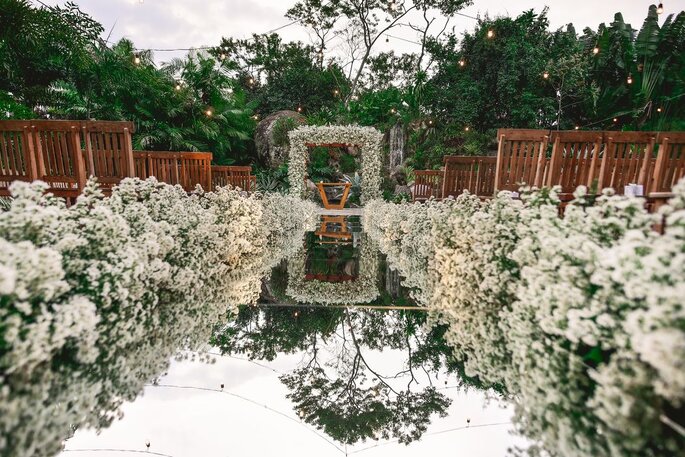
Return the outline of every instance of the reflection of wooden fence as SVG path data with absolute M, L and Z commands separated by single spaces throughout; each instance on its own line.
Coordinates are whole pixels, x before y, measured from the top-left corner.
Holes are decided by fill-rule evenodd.
M 442 197 L 455 196 L 461 194 L 465 190 L 472 194 L 480 196 L 492 196 L 494 192 L 494 185 L 496 157 L 476 156 L 445 156 L 444 161 L 445 166 L 444 171 L 442 193 Z
M 212 176 L 212 180 L 215 187 L 222 187 L 229 186 L 236 187 L 249 192 L 252 192 L 256 190 L 256 176 L 252 175 L 250 166 L 211 166 Z
M 187 191 L 193 190 L 198 183 L 205 189 L 212 189 L 212 177 L 217 169 L 232 168 L 229 180 L 220 181 L 218 185 L 230 185 L 253 192 L 256 187 L 256 178 L 250 174 L 250 167 L 211 167 L 212 153 L 141 151 L 133 151 L 131 137 L 134 128 L 131 122 L 97 121 L 0 120 L 0 196 L 9 196 L 9 187 L 13 181 L 27 181 L 42 180 L 49 185 L 49 193 L 72 200 L 81 193 L 89 176 L 96 177 L 106 195 L 110 194 L 113 187 L 126 177 L 139 177 L 144 179 L 153 176 L 163 182 L 180 185 Z

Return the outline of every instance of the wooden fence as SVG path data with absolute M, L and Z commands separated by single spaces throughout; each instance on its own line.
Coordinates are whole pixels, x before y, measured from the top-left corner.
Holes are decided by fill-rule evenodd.
M 134 151 L 133 155 L 135 166 L 135 176 L 144 179 L 154 176 L 160 181 L 174 185 L 180 185 L 187 191 L 193 191 L 198 184 L 204 189 L 212 189 L 212 183 L 211 163 L 212 153 L 180 152 L 140 151 Z
M 415 170 L 414 173 L 415 179 L 412 193 L 414 201 L 423 201 L 432 197 L 438 199 L 442 198 L 442 191 L 443 171 L 439 170 Z
M 256 176 L 252 175 L 250 166 L 212 166 L 212 180 L 215 187 L 220 187 L 229 186 L 236 187 L 249 192 L 252 192 L 256 190 Z
M 621 195 L 628 184 L 642 184 L 645 196 L 655 192 L 669 192 L 677 181 L 685 175 L 685 133 L 680 132 L 552 131 L 500 129 L 498 133 L 499 146 L 498 150 L 495 189 L 516 191 L 523 183 L 539 187 L 561 185 L 562 194 L 573 192 L 580 184 L 599 190 L 610 187 Z
M 540 187 L 560 185 L 562 200 L 569 200 L 577 187 L 583 185 L 597 191 L 611 186 L 618 194 L 623 194 L 625 186 L 632 184 L 642 185 L 645 197 L 658 203 L 668 198 L 673 185 L 685 175 L 685 132 L 628 132 L 606 131 L 556 131 L 521 129 L 499 129 L 498 134 L 498 157 L 479 157 L 455 156 L 445 157 L 445 165 L 436 178 L 431 170 L 431 179 L 442 181 L 441 198 L 458 195 L 465 190 L 483 197 L 490 197 L 500 190 L 518 191 L 523 184 Z M 428 198 L 422 191 L 427 189 L 423 171 L 415 171 L 417 181 L 422 187 L 415 186 L 415 201 Z
M 214 169 L 221 170 L 226 167 L 211 167 L 212 153 L 143 151 L 133 151 L 131 138 L 134 128 L 132 122 L 93 121 L 13 120 L 0 122 L 0 196 L 10 196 L 9 187 L 12 182 L 42 180 L 48 184 L 50 192 L 71 201 L 81 193 L 89 176 L 96 176 L 104 193 L 109 195 L 113 187 L 126 177 L 138 177 L 144 179 L 154 175 L 158 180 L 171 184 L 180 185 L 189 192 L 199 184 L 205 189 L 213 189 L 212 180 Z M 256 189 L 256 178 L 251 175 L 250 167 L 227 167 L 234 169 L 229 179 L 220 180 L 217 185 L 232 185 L 250 191 Z
M 442 192 L 442 197 L 456 196 L 460 194 L 465 190 L 475 195 L 482 196 L 492 196 L 494 192 L 494 185 L 496 157 L 478 156 L 448 156 L 444 158 L 444 174 Z

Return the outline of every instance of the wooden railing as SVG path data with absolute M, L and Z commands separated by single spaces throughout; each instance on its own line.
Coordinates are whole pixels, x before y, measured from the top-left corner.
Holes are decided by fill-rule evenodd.
M 420 201 L 431 197 L 442 198 L 459 195 L 465 190 L 482 197 L 490 197 L 500 190 L 518 191 L 523 184 L 541 187 L 561 186 L 561 199 L 568 201 L 577 187 L 583 185 L 598 191 L 611 186 L 620 195 L 628 184 L 642 185 L 644 194 L 655 208 L 669 198 L 673 185 L 685 176 L 685 132 L 628 132 L 606 131 L 556 131 L 521 129 L 499 129 L 498 134 L 498 157 L 479 157 L 449 156 L 444 159 L 445 167 L 439 171 L 415 171 L 414 200 Z M 433 188 L 438 181 L 443 182 L 440 196 Z
M 414 173 L 415 178 L 413 187 L 412 188 L 412 196 L 414 201 L 423 201 L 432 197 L 438 199 L 442 198 L 442 183 L 444 174 L 442 170 L 415 170 Z
M 480 196 L 492 196 L 494 192 L 494 181 L 495 175 L 496 157 L 480 156 L 446 156 L 444 159 L 444 176 L 442 182 L 442 197 L 456 196 L 460 194 L 465 190 L 472 194 Z
M 251 166 L 211 166 L 212 181 L 214 186 L 217 187 L 223 187 L 228 186 L 235 187 L 248 192 L 252 192 L 256 191 L 256 176 L 251 174 Z
M 160 181 L 175 185 L 181 185 L 185 191 L 193 191 L 198 184 L 204 189 L 212 189 L 212 182 L 211 163 L 212 153 L 180 152 L 140 151 L 134 151 L 133 155 L 135 167 L 135 176 L 144 179 L 154 176 Z
M 205 189 L 213 189 L 212 177 L 218 180 L 216 186 L 231 185 L 250 192 L 256 190 L 256 177 L 251 174 L 251 167 L 211 167 L 212 153 L 143 151 L 133 151 L 131 138 L 134 128 L 132 122 L 92 121 L 15 120 L 11 121 L 0 121 L 0 196 L 8 196 L 11 183 L 15 181 L 33 181 L 39 179 L 47 183 L 49 187 L 48 191 L 71 201 L 81 193 L 89 176 L 96 176 L 104 193 L 109 195 L 113 187 L 126 177 L 138 177 L 144 179 L 153 176 L 160 181 L 180 186 L 191 192 L 199 184 Z
M 500 129 L 498 133 L 499 145 L 497 160 L 497 175 L 495 181 L 495 189 L 516 191 L 523 183 L 540 187 L 560 185 L 563 193 L 572 193 L 578 185 L 583 185 L 600 190 L 611 187 L 620 195 L 628 184 L 642 184 L 645 196 L 655 192 L 669 192 L 677 181 L 685 175 L 685 133 L 679 132 L 553 131 Z
M 9 185 L 15 180 L 28 181 L 39 179 L 47 183 L 52 194 L 69 199 L 76 197 L 82 190 L 89 174 L 100 178 L 105 191 L 110 190 L 112 185 L 132 173 L 131 144 L 132 122 L 59 121 L 27 120 L 25 121 L 0 121 L 0 195 L 9 195 Z

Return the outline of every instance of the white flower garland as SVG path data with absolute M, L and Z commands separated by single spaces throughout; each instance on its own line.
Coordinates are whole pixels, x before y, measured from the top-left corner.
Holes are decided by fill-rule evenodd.
M 301 303 L 311 303 L 332 305 L 337 304 L 349 305 L 361 303 L 369 303 L 375 300 L 380 294 L 378 286 L 379 264 L 378 249 L 375 244 L 367 235 L 363 234 L 361 240 L 362 244 L 359 261 L 359 275 L 355 280 L 336 283 L 323 281 L 315 279 L 305 280 L 307 254 L 305 249 L 301 249 L 298 253 L 288 260 L 288 282 L 285 295 Z
M 288 171 L 291 195 L 302 197 L 305 191 L 305 179 L 307 171 L 307 159 L 309 152 L 308 144 L 345 144 L 358 146 L 361 151 L 361 202 L 365 203 L 375 199 L 381 198 L 382 140 L 382 134 L 374 128 L 350 125 L 346 126 L 301 126 L 289 132 L 290 145 Z
M 277 195 L 245 195 L 227 188 L 208 193 L 200 191 L 189 195 L 179 187 L 150 180 L 127 179 L 114 189 L 112 196 L 104 199 L 96 183 L 91 181 L 77 203 L 67 209 L 62 200 L 44 194 L 45 184 L 15 183 L 12 188 L 14 198 L 8 211 L 0 212 L 0 356 L 0 454 L 18 456 L 53 456 L 73 426 L 105 427 L 119 415 L 119 405 L 138 396 L 145 384 L 163 372 L 174 354 L 206 344 L 213 329 L 240 305 L 252 303 L 260 294 L 262 277 L 284 256 L 290 253 L 316 221 L 316 205 L 293 197 Z
M 405 277 L 405 284 L 420 288 L 419 296 L 437 319 L 449 326 L 445 337 L 469 375 L 479 377 L 481 382 L 505 388 L 516 407 L 515 422 L 519 431 L 551 455 L 580 456 L 676 455 L 685 445 L 685 437 L 677 428 L 685 399 L 685 310 L 681 301 L 685 294 L 685 179 L 674 188 L 676 196 L 663 210 L 667 217 L 664 235 L 651 230 L 658 217 L 645 212 L 643 199 L 613 196 L 609 190 L 589 207 L 583 187 L 578 190 L 576 202 L 568 206 L 564 218 L 559 218 L 555 193 L 522 191 L 522 200 L 515 200 L 506 192 L 483 204 L 470 195 L 427 205 L 399 205 L 373 201 L 365 218 L 367 230 Z

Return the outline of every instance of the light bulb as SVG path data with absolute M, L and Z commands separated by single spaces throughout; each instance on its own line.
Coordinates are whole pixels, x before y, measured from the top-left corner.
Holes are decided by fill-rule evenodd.
M 467 132 L 470 131 L 470 127 L 466 126 L 464 130 Z
M 659 3 L 656 12 L 657 10 L 657 14 L 662 14 L 664 11 L 663 3 Z
M 657 110 L 657 112 L 661 113 L 662 112 L 662 108 L 660 107 L 658 107 Z
M 391 113 L 394 114 L 398 111 L 394 108 L 391 108 Z
M 137 54 L 134 58 L 134 63 L 137 65 L 141 63 L 141 60 L 139 56 Z
M 618 122 L 618 119 L 617 118 L 613 118 L 613 122 L 616 123 Z
M 205 113 L 208 117 L 211 117 L 213 115 L 213 111 L 211 109 L 207 109 Z
M 298 106 L 297 108 L 297 112 L 302 112 L 302 107 Z
M 599 52 L 600 51 L 598 46 L 595 46 L 593 49 L 593 54 L 597 55 Z
M 629 85 L 633 83 L 633 79 L 631 74 L 629 74 L 627 78 L 627 84 L 629 84 Z
M 220 53 L 220 58 L 221 60 L 225 60 L 226 58 L 226 54 L 222 53 L 221 55 Z
M 543 78 L 546 79 L 550 78 L 549 77 L 549 74 L 546 70 L 543 74 Z
M 492 38 L 493 38 L 495 34 L 494 30 L 490 29 L 487 33 L 487 37 L 491 39 Z
M 145 444 L 148 450 L 150 448 L 151 444 L 149 439 L 146 439 Z
M 579 130 L 580 128 L 580 126 L 576 125 L 575 128 L 575 130 Z
M 459 65 L 460 67 L 464 67 L 466 63 L 465 60 L 461 59 L 460 61 L 459 59 Z
M 180 83 L 177 83 L 175 86 L 175 90 L 178 91 L 182 90 L 181 89 L 181 87 Z

